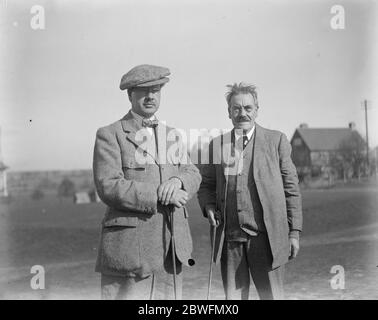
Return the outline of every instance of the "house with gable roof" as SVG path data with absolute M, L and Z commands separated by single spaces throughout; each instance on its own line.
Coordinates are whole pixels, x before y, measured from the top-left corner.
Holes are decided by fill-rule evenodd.
M 355 128 L 355 124 L 351 122 L 348 127 L 342 128 L 311 128 L 306 124 L 301 124 L 295 131 L 290 141 L 292 148 L 292 158 L 300 177 L 307 175 L 311 175 L 313 177 L 319 176 L 331 168 L 331 160 L 341 152 L 344 145 L 350 141 L 359 141 L 358 146 L 364 145 L 364 140 Z M 341 173 L 337 173 L 337 175 L 341 175 Z

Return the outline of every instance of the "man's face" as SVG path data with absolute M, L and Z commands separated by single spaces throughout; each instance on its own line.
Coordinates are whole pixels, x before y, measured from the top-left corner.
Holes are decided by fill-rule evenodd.
M 245 93 L 241 93 L 232 96 L 228 110 L 230 119 L 231 119 L 235 129 L 241 129 L 247 131 L 249 131 L 254 125 L 257 114 L 258 107 L 255 103 L 252 95 L 248 93 L 244 94 Z
M 137 87 L 132 89 L 131 95 L 129 98 L 132 105 L 132 110 L 143 117 L 148 118 L 155 114 L 159 107 L 160 103 L 161 89 L 160 85 L 149 87 Z

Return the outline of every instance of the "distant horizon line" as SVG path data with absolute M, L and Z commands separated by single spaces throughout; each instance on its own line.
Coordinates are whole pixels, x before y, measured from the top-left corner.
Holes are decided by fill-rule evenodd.
M 39 172 L 56 171 L 92 171 L 92 168 L 85 168 L 87 169 L 80 168 L 82 169 L 78 168 L 80 169 L 39 169 L 19 170 L 7 170 L 6 169 L 7 173 L 16 172 Z

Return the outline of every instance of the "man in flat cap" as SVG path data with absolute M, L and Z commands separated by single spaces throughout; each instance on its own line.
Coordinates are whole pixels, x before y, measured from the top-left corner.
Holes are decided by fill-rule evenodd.
M 100 198 L 108 206 L 102 224 L 102 230 L 96 267 L 96 271 L 101 273 L 101 290 L 103 299 L 140 299 L 173 298 L 172 275 L 174 271 L 178 274 L 175 280 L 177 291 L 177 297 L 181 298 L 181 274 L 182 264 L 191 265 L 195 262 L 191 259 L 192 241 L 188 221 L 188 214 L 184 204 L 198 191 L 201 179 L 197 168 L 190 161 L 178 132 L 158 121 L 155 115 L 160 105 L 161 88 L 169 81 L 167 68 L 150 65 L 139 65 L 128 72 L 121 78 L 120 89 L 127 91 L 131 109 L 123 118 L 97 131 L 93 162 L 94 181 Z
M 243 83 L 228 86 L 229 90 L 226 95 L 228 106 L 228 115 L 234 127 L 232 131 L 213 139 L 209 145 L 210 164 L 201 166 L 202 180 L 198 195 L 200 205 L 211 226 L 215 227 L 214 263 L 220 261 L 223 284 L 227 299 L 248 299 L 251 276 L 260 299 L 283 299 L 283 285 L 284 265 L 288 260 L 296 257 L 299 249 L 299 234 L 302 229 L 302 215 L 301 198 L 296 170 L 291 159 L 291 147 L 285 135 L 278 131 L 266 129 L 255 123 L 259 106 L 255 86 Z

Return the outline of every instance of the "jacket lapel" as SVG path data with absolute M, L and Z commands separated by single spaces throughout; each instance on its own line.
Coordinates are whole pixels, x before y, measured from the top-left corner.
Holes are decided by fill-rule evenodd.
M 252 160 L 253 172 L 254 177 L 258 176 L 258 172 L 260 171 L 261 167 L 265 160 L 266 148 L 266 140 L 265 136 L 264 129 L 256 123 L 255 128 L 254 137 L 253 156 Z M 235 156 L 232 155 L 232 145 L 231 138 L 232 132 L 227 132 L 223 137 L 221 145 L 221 163 L 223 179 L 227 185 L 228 179 L 227 173 L 235 174 L 236 170 L 233 165 L 239 165 L 234 161 L 236 161 Z
M 136 146 L 134 147 L 141 149 L 144 153 L 148 153 L 154 160 L 158 165 L 158 160 L 156 156 L 152 150 L 146 147 L 145 141 L 141 139 L 137 139 L 136 135 L 138 131 L 143 129 L 143 128 L 133 116 L 131 112 L 129 111 L 121 120 L 122 127 L 123 129 L 126 133 L 127 134 L 126 139 Z M 151 142 L 155 144 L 155 140 L 151 140 L 153 141 Z M 159 124 L 160 126 L 160 121 Z
M 253 157 L 252 161 L 253 165 L 253 173 L 254 177 L 258 177 L 258 172 L 265 158 L 266 148 L 266 142 L 265 138 L 264 129 L 260 126 L 257 124 L 255 124 L 255 134 Z
M 221 160 L 222 172 L 225 179 L 227 180 L 227 176 L 232 172 L 230 172 L 235 164 L 235 159 L 232 155 L 232 131 L 231 131 L 229 132 L 228 132 L 222 136 L 221 145 L 221 153 L 219 156 Z
M 167 128 L 163 123 L 159 121 L 159 123 L 155 132 L 157 135 L 157 150 L 156 159 L 157 163 L 161 164 L 165 164 L 169 163 L 169 159 L 167 159 L 167 151 L 173 142 L 168 141 L 168 139 L 167 134 L 168 136 Z

